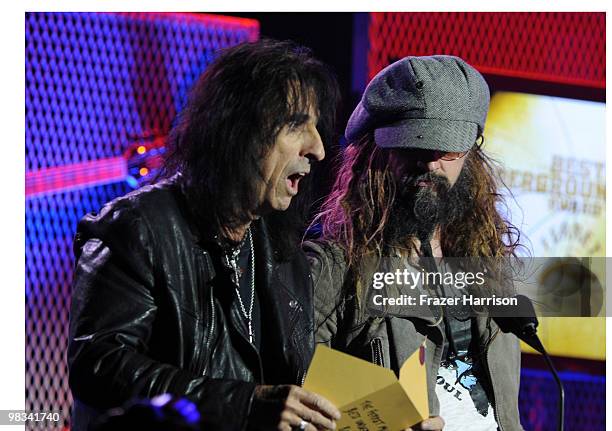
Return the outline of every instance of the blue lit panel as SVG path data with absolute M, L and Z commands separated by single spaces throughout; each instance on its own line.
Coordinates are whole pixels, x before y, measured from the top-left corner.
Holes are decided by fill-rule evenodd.
M 565 430 L 576 430 L 601 431 L 605 430 L 605 388 L 605 376 L 594 376 L 577 372 L 560 372 L 559 375 L 563 383 L 565 391 Z M 558 403 L 558 391 L 557 386 L 551 374 L 546 370 L 523 369 L 521 373 L 521 383 L 519 399 L 519 409 L 522 424 L 530 431 L 557 431 Z
M 257 21 L 209 15 L 144 13 L 115 14 L 111 13 L 27 13 L 26 18 L 26 188 L 29 181 L 55 181 L 52 186 L 41 189 L 53 191 L 26 196 L 26 408 L 33 411 L 60 410 L 67 413 L 71 404 L 65 358 L 67 344 L 68 318 L 73 261 L 72 240 L 78 220 L 87 212 L 98 210 L 104 203 L 131 190 L 128 179 L 118 179 L 116 173 L 129 170 L 116 167 L 132 146 L 142 142 L 157 142 L 165 136 L 192 83 L 212 60 L 217 49 L 259 38 L 259 27 Z M 106 184 L 84 185 L 76 180 L 87 176 L 83 169 L 95 165 L 100 176 L 111 171 L 103 167 L 105 158 L 114 163 L 114 173 Z M 59 180 L 50 178 L 52 171 Z M 80 168 L 81 177 L 74 175 Z

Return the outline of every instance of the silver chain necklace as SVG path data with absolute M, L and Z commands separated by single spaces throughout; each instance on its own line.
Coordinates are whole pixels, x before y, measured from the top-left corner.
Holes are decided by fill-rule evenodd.
M 240 281 L 239 270 L 238 271 L 237 259 L 241 249 L 241 245 L 237 247 L 237 249 L 233 251 L 231 261 L 228 256 L 226 256 L 227 262 L 233 269 L 233 279 L 241 311 L 247 322 L 249 338 L 249 341 L 252 345 L 254 337 L 252 323 L 252 313 L 254 304 L 255 284 L 255 272 L 254 249 L 251 231 L 249 226 L 247 232 L 250 248 L 251 285 L 251 298 L 248 313 L 247 312 L 241 297 L 239 285 Z

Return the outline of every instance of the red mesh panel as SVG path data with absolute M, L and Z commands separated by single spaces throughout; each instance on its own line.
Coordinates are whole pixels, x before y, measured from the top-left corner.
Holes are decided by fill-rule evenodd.
M 369 78 L 393 61 L 408 55 L 452 54 L 463 58 L 482 72 L 517 77 L 600 88 L 605 88 L 605 13 L 440 13 L 370 13 L 368 66 Z

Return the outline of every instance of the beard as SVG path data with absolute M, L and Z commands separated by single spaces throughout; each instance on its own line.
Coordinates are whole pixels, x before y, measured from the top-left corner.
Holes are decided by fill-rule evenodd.
M 472 200 L 470 191 L 472 180 L 471 173 L 466 165 L 452 187 L 446 178 L 429 172 L 420 174 L 407 174 L 398 181 L 396 195 L 385 231 L 385 243 L 393 245 L 403 245 L 409 237 L 417 237 L 422 243 L 429 242 L 437 226 L 442 226 L 459 222 L 471 207 Z M 419 186 L 420 182 L 426 182 L 427 186 Z

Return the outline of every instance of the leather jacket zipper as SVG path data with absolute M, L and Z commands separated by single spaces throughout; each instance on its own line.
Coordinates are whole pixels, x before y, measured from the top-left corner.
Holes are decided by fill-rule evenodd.
M 213 286 L 211 284 L 210 288 L 211 294 L 210 294 L 211 316 L 211 322 L 209 334 L 206 343 L 207 350 L 211 351 L 210 350 L 210 345 L 215 329 L 216 318 L 215 313 L 215 307 L 213 290 Z
M 372 351 L 372 359 L 374 364 L 384 367 L 385 366 L 384 361 L 384 357 L 382 347 L 382 343 L 381 339 L 377 337 L 371 340 L 370 344 Z
M 204 363 L 202 375 L 205 375 L 209 364 L 209 360 L 212 355 L 211 346 L 212 338 L 214 334 L 216 321 L 215 309 L 214 296 L 214 286 L 210 283 L 210 292 L 209 301 L 211 309 L 211 321 L 210 328 L 208 332 L 208 336 L 205 343 L 206 349 L 206 357 Z M 211 270 L 209 260 L 206 251 L 202 251 L 205 261 L 208 273 L 210 274 Z

